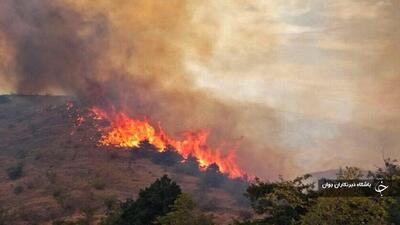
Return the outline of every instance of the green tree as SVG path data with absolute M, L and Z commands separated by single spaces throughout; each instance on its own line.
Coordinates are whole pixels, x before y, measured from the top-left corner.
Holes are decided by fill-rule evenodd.
M 239 222 L 234 223 L 238 225 L 278 225 L 282 224 L 293 225 L 357 225 L 355 224 L 385 225 L 400 224 L 400 197 L 386 197 L 382 198 L 378 197 L 323 197 L 323 192 L 313 191 L 311 185 L 303 183 L 308 177 L 307 175 L 299 178 L 292 181 L 262 182 L 258 179 L 247 188 L 247 196 L 250 200 L 253 208 L 256 213 L 264 216 L 264 218 Z M 400 167 L 395 160 L 386 159 L 384 167 L 369 173 L 369 177 L 376 179 L 385 179 L 385 182 L 390 182 L 391 192 L 391 196 L 398 196 L 400 189 L 399 183 L 400 179 Z M 363 177 L 361 170 L 355 167 L 347 167 L 340 170 L 336 177 L 339 179 L 359 179 Z
M 191 198 L 188 194 L 182 194 L 176 200 L 172 206 L 172 211 L 168 213 L 164 216 L 158 218 L 159 223 L 162 225 L 212 225 L 214 224 L 211 218 L 203 214 L 197 210 L 195 202 Z
M 170 211 L 170 208 L 181 193 L 181 188 L 174 182 L 165 175 L 162 178 L 158 179 L 148 187 L 140 191 L 138 199 L 135 201 L 129 198 L 126 202 L 122 203 L 120 209 L 110 213 L 109 216 L 102 221 L 101 225 L 148 225 L 156 223 L 156 218 L 162 216 Z
M 285 181 L 281 178 L 278 182 L 263 182 L 258 179 L 248 187 L 246 196 L 250 199 L 252 207 L 257 214 L 261 215 L 265 218 L 253 222 L 249 221 L 237 224 L 264 224 L 285 225 L 296 224 L 300 217 L 306 213 L 308 208 L 315 202 L 315 193 L 313 189 L 314 184 L 305 182 L 311 175 L 305 175 L 290 181 Z
M 384 206 L 377 200 L 364 197 L 330 197 L 324 198 L 322 197 L 318 199 L 317 203 L 310 208 L 309 212 L 304 215 L 301 220 L 301 225 L 340 225 L 344 224 L 349 225 L 358 225 L 362 224 L 375 225 L 382 225 L 387 224 L 388 214 Z
M 368 177 L 375 179 L 384 179 L 385 181 L 390 183 L 390 192 L 391 196 L 396 196 L 398 197 L 385 198 L 382 200 L 386 203 L 389 214 L 389 221 L 393 224 L 400 224 L 400 170 L 400 166 L 397 160 L 393 160 L 389 158 L 384 160 L 384 167 L 380 168 L 375 172 L 369 172 Z

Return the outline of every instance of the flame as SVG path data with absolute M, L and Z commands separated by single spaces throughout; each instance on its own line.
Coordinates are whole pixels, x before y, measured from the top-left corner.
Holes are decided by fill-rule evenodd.
M 209 133 L 205 130 L 200 130 L 196 132 L 184 132 L 182 140 L 176 140 L 167 135 L 159 123 L 158 129 L 156 129 L 151 125 L 147 119 L 140 120 L 129 117 L 125 112 L 115 112 L 109 113 L 97 107 L 93 107 L 89 110 L 93 113 L 93 119 L 106 120 L 111 124 L 104 128 L 100 128 L 102 135 L 99 141 L 99 144 L 105 146 L 112 146 L 124 148 L 138 147 L 141 142 L 146 140 L 157 148 L 157 150 L 161 152 L 165 150 L 168 145 L 173 147 L 185 160 L 190 156 L 197 158 L 200 166 L 203 169 L 214 163 L 218 165 L 221 172 L 226 174 L 232 178 L 241 177 L 245 176 L 245 174 L 236 162 L 235 148 L 232 148 L 227 155 L 221 154 L 221 148 L 215 148 L 213 149 L 207 145 L 207 140 Z

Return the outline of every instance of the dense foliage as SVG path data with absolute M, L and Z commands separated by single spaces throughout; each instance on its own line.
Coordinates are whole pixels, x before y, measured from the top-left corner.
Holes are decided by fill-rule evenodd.
M 234 224 L 241 225 L 318 225 L 322 224 L 327 225 L 360 225 L 358 224 L 383 225 L 400 224 L 400 197 L 323 197 L 320 192 L 314 191 L 313 185 L 306 181 L 310 176 L 306 175 L 290 181 L 281 180 L 277 182 L 263 182 L 258 179 L 248 187 L 246 196 L 250 199 L 253 210 L 258 215 L 258 219 L 238 222 Z M 385 167 L 381 168 L 374 172 L 369 172 L 368 176 L 373 179 L 379 178 L 388 181 L 394 181 L 390 184 L 396 185 L 392 189 L 391 196 L 400 196 L 396 192 L 400 191 L 399 183 L 400 173 L 400 168 L 396 161 L 388 159 L 385 162 Z M 359 179 L 363 177 L 361 170 L 355 167 L 346 167 L 345 169 L 341 169 L 337 175 L 337 179 Z
M 169 212 L 176 199 L 181 193 L 181 188 L 174 182 L 165 175 L 162 178 L 158 179 L 148 187 L 140 191 L 137 200 L 128 199 L 126 202 L 122 203 L 119 209 L 110 213 L 110 215 L 101 223 L 104 225 L 148 225 L 156 222 L 156 218 L 164 215 Z
M 181 194 L 172 207 L 172 211 L 168 213 L 164 216 L 158 218 L 158 222 L 162 225 L 189 225 L 187 224 L 194 225 L 214 225 L 212 218 L 205 215 L 198 210 L 195 203 L 188 194 Z

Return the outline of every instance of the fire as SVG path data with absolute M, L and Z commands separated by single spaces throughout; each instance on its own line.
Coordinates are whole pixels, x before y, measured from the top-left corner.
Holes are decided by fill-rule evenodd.
M 94 106 L 91 110 L 94 119 L 106 120 L 111 124 L 108 126 L 99 130 L 103 133 L 99 141 L 99 144 L 105 146 L 112 146 L 124 148 L 138 147 L 141 142 L 146 140 L 157 148 L 161 153 L 169 145 L 173 147 L 185 160 L 191 155 L 198 159 L 198 162 L 201 168 L 205 168 L 214 163 L 218 165 L 221 172 L 227 174 L 230 178 L 243 177 L 245 174 L 236 162 L 236 157 L 234 152 L 235 148 L 229 151 L 229 153 L 225 155 L 221 154 L 221 148 L 212 148 L 207 145 L 207 140 L 209 133 L 205 130 L 200 130 L 196 132 L 187 132 L 183 133 L 182 140 L 176 140 L 170 137 L 162 128 L 160 124 L 158 129 L 156 129 L 151 125 L 147 119 L 140 120 L 129 117 L 125 112 L 117 112 L 109 113 Z

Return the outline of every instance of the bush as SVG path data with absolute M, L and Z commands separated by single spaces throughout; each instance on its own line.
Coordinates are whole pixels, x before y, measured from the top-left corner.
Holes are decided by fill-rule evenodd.
M 214 224 L 211 217 L 209 217 L 197 210 L 195 203 L 189 195 L 185 194 L 181 194 L 175 201 L 172 207 L 172 211 L 168 213 L 164 216 L 158 218 L 158 222 L 162 225 L 185 225 L 189 224 L 192 225 L 212 225 Z
M 23 173 L 23 166 L 22 164 L 18 164 L 18 165 L 7 168 L 6 171 L 9 178 L 9 179 L 14 180 L 18 179 L 18 178 L 22 177 Z
M 99 178 L 94 178 L 96 179 L 93 179 L 90 183 L 93 188 L 97 190 L 102 190 L 106 187 L 106 183 L 103 179 Z
M 50 183 L 54 184 L 56 181 L 57 174 L 56 173 L 52 168 L 49 168 L 46 172 L 46 176 L 48 179 Z
M 209 165 L 204 173 L 202 173 L 201 182 L 202 180 L 202 185 L 204 185 L 206 187 L 218 187 L 227 179 L 225 175 L 221 173 L 217 164 L 214 163 Z
M 110 211 L 115 208 L 115 207 L 119 201 L 118 200 L 116 196 L 108 196 L 103 199 L 103 202 L 108 212 L 109 211 Z
M 23 192 L 24 190 L 25 189 L 21 186 L 16 186 L 14 189 L 14 194 L 18 195 L 19 194 Z
M 177 164 L 174 168 L 174 169 L 176 172 L 185 174 L 193 176 L 197 176 L 200 174 L 199 165 L 197 158 L 196 158 L 191 155 L 189 155 L 187 159 L 182 163 Z
M 168 166 L 172 166 L 182 161 L 183 159 L 183 157 L 178 154 L 172 147 L 167 147 L 164 152 L 159 152 L 153 156 L 151 160 L 155 163 L 158 164 Z
M 7 225 L 11 218 L 10 218 L 11 216 L 8 210 L 6 209 L 0 208 L 0 225 Z
M 60 188 L 55 190 L 54 189 L 53 196 L 59 205 L 63 207 L 63 208 L 67 210 L 71 210 L 74 208 L 72 203 L 71 202 L 70 194 L 67 191 Z

